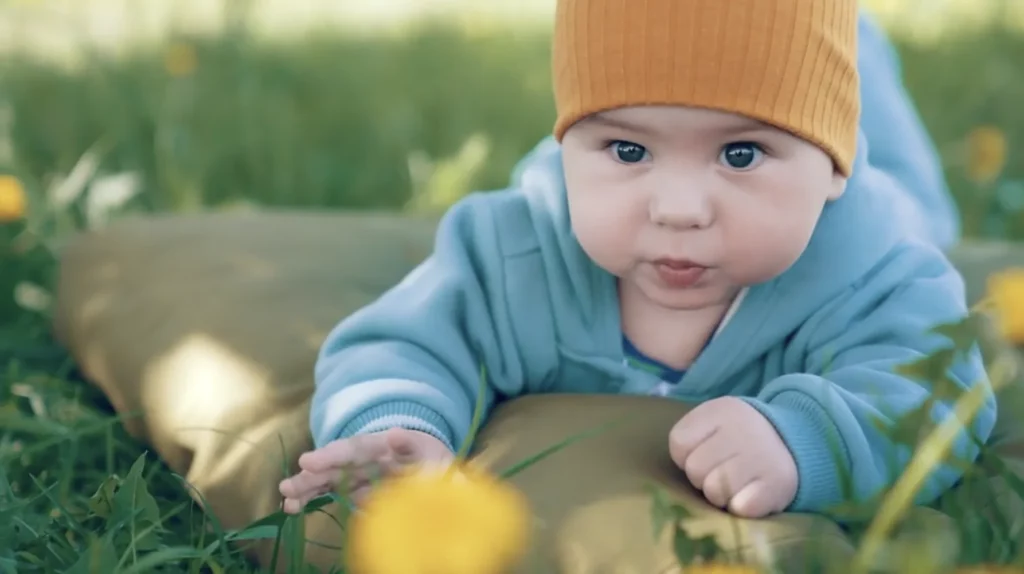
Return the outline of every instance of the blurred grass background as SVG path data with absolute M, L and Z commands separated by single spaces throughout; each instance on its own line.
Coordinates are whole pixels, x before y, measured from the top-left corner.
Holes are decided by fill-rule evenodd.
M 45 557 L 48 571 L 61 571 L 77 559 L 75 552 L 53 550 L 74 526 L 54 508 L 88 506 L 88 499 L 113 473 L 123 477 L 144 448 L 123 434 L 102 396 L 76 378 L 74 367 L 49 338 L 46 299 L 54 270 L 53 251 L 68 231 L 103 223 L 104 204 L 117 203 L 122 212 L 291 207 L 318 209 L 440 209 L 464 192 L 506 185 L 512 165 L 549 132 L 554 115 L 550 88 L 547 27 L 552 0 L 377 0 L 361 3 L 333 0 L 150 0 L 0 0 L 0 174 L 16 175 L 30 196 L 28 219 L 0 226 L 0 516 L 13 513 L 4 490 L 30 498 L 16 514 L 35 531 L 18 548 Z M 866 2 L 888 28 L 902 58 L 906 83 L 939 149 L 969 237 L 1024 239 L 1024 3 L 1020 0 L 875 0 Z M 154 460 L 144 479 L 169 521 L 162 543 L 191 545 L 200 522 L 183 487 Z M 0 543 L 0 572 L 11 550 Z M 13 534 L 0 519 L 0 541 Z
M 112 0 L 74 3 L 83 14 L 91 3 L 104 6 L 115 23 L 78 29 L 81 36 L 107 39 L 84 45 L 74 43 L 74 18 L 103 21 L 54 9 L 69 2 L 13 2 L 8 19 L 36 23 L 13 28 L 36 29 L 45 14 L 69 28 L 59 42 L 25 42 L 8 48 L 0 73 L 0 106 L 10 109 L 15 169 L 41 193 L 70 171 L 89 148 L 101 141 L 105 151 L 99 169 L 142 176 L 138 204 L 155 209 L 191 209 L 241 203 L 271 206 L 393 208 L 404 206 L 414 192 L 430 189 L 431 162 L 461 161 L 462 172 L 448 184 L 450 194 L 504 185 L 512 164 L 549 131 L 552 121 L 546 21 L 551 1 L 452 0 L 429 2 L 380 1 L 375 9 L 329 9 L 330 2 L 297 3 L 289 20 L 284 2 L 206 2 L 205 19 L 176 29 L 166 13 L 164 28 L 154 27 L 153 18 Z M 874 0 L 874 9 L 890 29 L 904 61 L 906 83 L 946 161 L 949 180 L 965 213 L 968 235 L 1019 236 L 1024 230 L 1016 220 L 999 226 L 976 215 L 996 189 L 980 189 L 965 176 L 964 146 L 968 133 L 982 125 L 996 125 L 1005 135 L 1009 150 L 1002 181 L 1024 178 L 1024 148 L 1014 145 L 1024 137 L 1024 65 L 1024 34 L 1019 0 Z M 149 40 L 107 30 L 149 29 Z M 188 1 L 174 13 L 189 15 Z M 278 29 L 266 22 L 278 17 Z

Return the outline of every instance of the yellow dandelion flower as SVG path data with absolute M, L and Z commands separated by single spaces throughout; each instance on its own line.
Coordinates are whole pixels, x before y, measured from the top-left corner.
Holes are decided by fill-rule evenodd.
M 993 275 L 987 283 L 989 299 L 995 316 L 995 320 L 1005 338 L 1014 343 L 1024 343 L 1024 268 L 1012 268 Z
M 193 45 L 182 42 L 175 42 L 170 45 L 165 54 L 164 61 L 165 70 L 173 77 L 183 77 L 191 75 L 195 70 L 198 64 L 198 57 L 195 49 Z
M 447 470 L 421 470 L 386 479 L 367 496 L 359 512 L 352 517 L 346 547 L 348 568 L 355 574 L 505 574 L 521 559 L 527 547 L 531 517 L 525 497 L 510 485 L 480 470 L 464 466 Z
M 27 207 L 27 200 L 25 191 L 19 180 L 13 176 L 9 175 L 0 175 L 0 223 L 7 223 L 19 220 L 24 217 Z
M 968 134 L 967 141 L 967 173 L 971 180 L 978 184 L 987 184 L 995 180 L 1001 173 L 1005 165 L 1007 154 L 1007 143 L 1005 134 L 998 128 L 993 126 L 980 126 Z

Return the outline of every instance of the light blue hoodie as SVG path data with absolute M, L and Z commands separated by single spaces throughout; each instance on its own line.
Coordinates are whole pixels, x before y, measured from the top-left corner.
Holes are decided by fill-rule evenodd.
M 483 367 L 488 375 L 485 402 L 488 410 L 499 400 L 531 393 L 561 392 L 649 394 L 662 382 L 648 371 L 629 366 L 624 353 L 615 278 L 595 265 L 583 252 L 571 230 L 558 146 L 546 141 L 525 159 L 512 188 L 471 195 L 454 206 L 440 223 L 433 255 L 374 303 L 345 319 L 328 337 L 316 368 L 311 424 L 317 446 L 341 437 L 399 426 L 430 432 L 454 449 L 467 437 Z M 938 248 L 907 233 L 901 222 L 907 215 L 896 201 L 892 178 L 868 165 L 861 153 L 845 194 L 825 209 L 807 250 L 791 268 L 774 280 L 750 287 L 733 315 L 670 392 L 670 397 L 697 402 L 725 395 L 743 396 L 773 423 L 795 457 L 801 482 L 791 511 L 823 511 L 841 501 L 840 476 L 851 476 L 857 499 L 874 495 L 902 470 L 911 453 L 893 443 L 876 427 L 919 405 L 929 393 L 928 387 L 894 374 L 893 367 L 936 350 L 948 342 L 928 330 L 966 314 L 963 281 Z M 980 356 L 973 352 L 951 374 L 963 388 L 987 382 Z M 960 472 L 949 466 L 931 475 L 918 500 L 929 502 L 959 480 Z M 995 422 L 995 401 L 990 397 L 972 430 L 985 441 Z M 960 460 L 975 460 L 977 450 L 965 435 L 955 445 Z M 838 436 L 843 462 L 837 467 L 829 436 Z M 934 413 L 938 418 L 950 412 L 947 404 Z
M 774 423 L 796 459 L 801 483 L 791 511 L 824 511 L 841 500 L 840 475 L 851 476 L 856 499 L 869 498 L 901 472 L 911 454 L 878 431 L 877 422 L 891 421 L 920 404 L 929 392 L 928 387 L 894 374 L 892 368 L 948 344 L 928 329 L 966 314 L 962 280 L 941 252 L 959 233 L 931 149 L 907 101 L 895 101 L 891 110 L 865 113 L 886 153 L 869 149 L 864 133 L 846 195 L 826 207 L 807 250 L 794 266 L 775 280 L 751 287 L 693 365 L 667 394 L 693 403 L 724 395 L 742 396 Z M 434 253 L 409 276 L 374 303 L 342 321 L 325 341 L 316 369 L 316 389 L 311 406 L 311 428 L 317 447 L 341 437 L 399 426 L 430 432 L 455 449 L 467 436 L 483 369 L 487 375 L 485 402 L 488 411 L 500 400 L 531 393 L 558 392 L 652 394 L 667 386 L 657 375 L 633 365 L 624 351 L 615 280 L 586 257 L 571 232 L 558 145 L 547 139 L 519 164 L 509 189 L 472 195 L 455 205 L 440 223 Z M 958 480 L 961 473 L 951 466 L 932 473 L 916 501 L 929 503 Z M 988 383 L 978 353 L 967 356 L 951 375 L 962 387 Z M 884 38 L 862 20 L 862 55 L 889 58 Z M 995 400 L 991 397 L 971 430 L 986 441 L 995 422 Z M 916 137 L 901 149 L 880 126 L 887 121 L 906 127 Z M 898 82 L 887 59 L 871 66 L 879 82 Z M 959 460 L 974 460 L 978 451 L 965 435 L 955 445 Z M 838 437 L 842 465 L 837 464 L 828 436 Z M 937 419 L 950 413 L 946 404 L 934 413 Z M 900 93 L 882 86 L 880 91 L 899 99 Z M 884 170 L 868 164 L 877 159 Z

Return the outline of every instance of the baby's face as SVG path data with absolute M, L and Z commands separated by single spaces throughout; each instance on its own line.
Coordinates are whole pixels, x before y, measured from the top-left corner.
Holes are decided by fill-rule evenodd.
M 597 264 L 629 284 L 651 302 L 667 309 L 700 309 L 728 303 L 742 287 L 770 280 L 788 269 L 805 250 L 825 203 L 842 195 L 846 182 L 825 152 L 805 140 L 749 118 L 711 110 L 679 107 L 650 106 L 617 109 L 596 114 L 574 125 L 563 137 L 563 160 L 573 229 L 584 250 Z

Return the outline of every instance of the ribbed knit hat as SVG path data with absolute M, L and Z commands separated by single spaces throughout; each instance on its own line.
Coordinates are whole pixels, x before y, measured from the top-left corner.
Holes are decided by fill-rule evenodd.
M 559 142 L 569 127 L 590 114 L 613 108 L 636 105 L 680 105 L 708 108 L 741 114 L 777 126 L 822 147 L 833 158 L 840 172 L 848 176 L 855 156 L 860 109 L 857 63 L 857 0 L 558 0 L 553 41 L 553 77 L 557 116 L 554 133 Z

